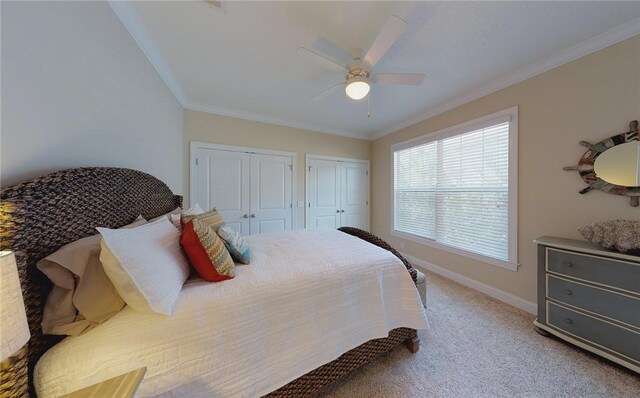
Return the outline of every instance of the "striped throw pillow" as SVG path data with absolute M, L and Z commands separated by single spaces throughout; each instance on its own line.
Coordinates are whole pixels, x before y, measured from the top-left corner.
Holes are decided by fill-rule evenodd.
M 235 265 L 233 260 L 222 240 L 215 231 L 213 227 L 204 220 L 196 217 L 184 224 L 180 242 L 192 265 L 203 279 L 213 282 L 217 282 L 233 278 L 235 277 Z
M 221 227 L 225 225 L 224 218 L 217 212 L 216 207 L 206 212 L 198 214 L 194 214 L 186 212 L 181 215 L 181 223 L 183 226 L 192 220 L 197 219 L 207 225 L 211 227 L 215 232 Z

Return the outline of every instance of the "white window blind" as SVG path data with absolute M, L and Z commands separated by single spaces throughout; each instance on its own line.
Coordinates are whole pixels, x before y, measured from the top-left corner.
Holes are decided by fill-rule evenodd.
M 468 127 L 460 133 L 450 134 L 429 141 L 425 139 L 413 145 L 403 145 L 394 151 L 394 230 L 406 234 L 436 242 L 443 245 L 499 260 L 515 262 L 514 253 L 510 253 L 510 195 L 509 178 L 510 124 L 508 116 L 491 122 Z

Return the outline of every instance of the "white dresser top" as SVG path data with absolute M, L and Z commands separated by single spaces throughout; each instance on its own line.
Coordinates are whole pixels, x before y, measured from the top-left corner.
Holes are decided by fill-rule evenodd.
M 577 251 L 590 254 L 618 259 L 628 261 L 640 263 L 640 256 L 621 253 L 613 250 L 607 249 L 589 242 L 569 239 L 546 236 L 543 236 L 534 240 L 534 243 L 546 246 L 562 249 Z

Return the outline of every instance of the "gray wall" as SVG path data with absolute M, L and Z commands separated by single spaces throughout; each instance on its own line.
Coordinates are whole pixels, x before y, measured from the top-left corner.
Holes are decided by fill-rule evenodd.
M 107 3 L 103 2 L 3 2 L 1 6 L 1 144 L 0 183 L 2 187 L 58 169 L 85 166 L 112 166 L 133 168 L 147 172 L 166 182 L 174 192 L 181 193 L 183 188 L 183 110 Z

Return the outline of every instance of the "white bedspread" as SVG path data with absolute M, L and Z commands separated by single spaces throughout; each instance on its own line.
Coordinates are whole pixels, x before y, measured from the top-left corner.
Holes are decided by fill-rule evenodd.
M 219 283 L 210 283 L 195 279 L 185 283 L 172 317 L 136 313 L 128 307 L 103 324 L 81 336 L 67 338 L 47 352 L 36 365 L 35 384 L 39 398 L 58 396 L 144 366 L 149 369 L 135 397 L 157 396 L 178 397 L 258 397 L 274 390 L 369 340 L 386 336 L 390 330 L 398 327 L 427 328 L 427 321 L 417 290 L 403 264 L 389 252 L 340 231 L 298 231 L 289 233 L 247 237 L 252 253 L 251 265 L 237 265 L 235 279 Z

